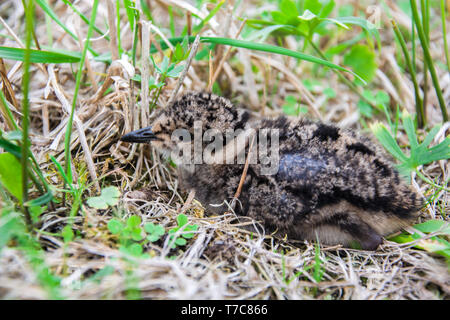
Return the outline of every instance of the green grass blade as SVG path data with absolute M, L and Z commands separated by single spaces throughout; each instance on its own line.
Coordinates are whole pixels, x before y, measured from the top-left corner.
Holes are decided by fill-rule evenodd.
M 29 152 L 29 148 L 30 142 L 28 138 L 30 103 L 29 105 L 30 77 L 30 67 L 31 61 L 30 57 L 31 53 L 30 51 L 32 36 L 34 15 L 33 2 L 32 0 L 28 0 L 26 4 L 25 16 L 26 38 L 25 44 L 26 48 L 24 56 L 22 86 L 23 94 L 22 111 L 23 115 L 22 120 L 22 134 L 21 157 L 20 161 L 21 165 L 22 179 L 22 203 L 27 202 L 28 200 L 28 180 L 29 176 L 28 172 Z M 21 206 L 23 211 L 28 229 L 32 231 L 32 219 L 28 210 L 25 206 Z
M 65 54 L 59 52 L 55 52 L 29 49 L 29 58 L 31 63 L 75 63 L 80 61 L 80 56 L 75 53 L 73 55 Z M 26 49 L 10 47 L 6 47 L 0 46 L 0 58 L 8 59 L 18 61 L 24 61 Z
M 51 7 L 44 1 L 42 0 L 34 0 L 48 16 L 52 18 L 52 20 L 56 22 L 60 27 L 74 39 L 78 42 L 78 37 L 72 32 L 67 27 L 58 17 Z M 90 52 L 95 56 L 99 55 L 95 51 L 90 48 L 89 47 Z
M 447 36 L 446 27 L 446 18 L 445 16 L 446 12 L 444 0 L 440 0 L 441 16 L 442 30 L 444 45 L 444 51 L 446 59 L 447 69 L 448 72 L 450 72 L 450 57 L 448 44 L 446 34 Z
M 410 0 L 411 7 L 419 38 L 422 45 L 423 51 L 428 68 L 430 72 L 433 83 L 439 103 L 441 110 L 444 122 L 448 121 L 448 114 L 445 102 L 440 85 L 434 64 L 433 60 L 430 53 L 426 34 L 420 21 L 416 1 L 414 0 Z
M 410 57 L 405 41 L 402 34 L 395 21 L 391 19 L 392 26 L 397 39 L 399 42 L 412 80 L 413 81 L 415 97 L 415 104 L 417 116 L 418 124 L 419 128 L 425 127 L 426 123 L 426 119 L 424 111 L 423 101 L 420 96 L 420 92 L 415 69 L 413 66 L 413 62 Z
M 71 170 L 71 162 L 70 145 L 70 141 L 72 130 L 73 119 L 76 105 L 77 97 L 81 82 L 81 78 L 83 73 L 84 62 L 87 54 L 87 50 L 89 46 L 89 41 L 91 37 L 93 29 L 93 26 L 95 22 L 98 4 L 98 0 L 94 0 L 93 9 L 92 8 L 91 18 L 89 26 L 85 45 L 84 46 L 79 67 L 76 78 L 76 82 L 72 104 L 72 108 L 67 127 L 65 138 L 65 162 L 67 175 L 72 183 L 73 181 Z
M 320 58 L 299 52 L 293 51 L 282 47 L 266 44 L 250 42 L 251 41 L 238 40 L 229 38 L 213 37 L 200 37 L 200 41 L 206 43 L 219 44 L 250 49 L 250 50 L 268 52 L 293 57 L 299 59 L 319 64 L 338 70 L 350 73 L 364 83 L 367 83 L 365 81 L 352 71 L 342 67 Z M 168 39 L 171 44 L 175 45 L 183 41 L 184 37 L 176 37 Z M 162 49 L 164 50 L 168 48 L 164 41 L 160 40 L 159 43 Z M 151 55 L 157 51 L 156 47 L 152 45 L 150 51 Z M 191 43 L 195 40 L 195 36 L 190 36 L 187 40 Z
M 199 32 L 200 32 L 204 25 L 208 23 L 211 18 L 213 18 L 220 9 L 225 2 L 225 0 L 222 0 L 217 4 L 215 8 L 213 8 L 210 12 L 198 25 L 193 28 L 193 34 L 195 35 Z
M 70 7 L 85 23 L 89 24 L 89 22 L 88 18 L 75 7 L 70 1 L 66 0 L 62 0 L 66 5 L 70 6 Z M 105 35 L 105 32 L 104 32 L 94 25 L 93 27 L 95 31 L 109 41 L 110 39 L 111 38 L 107 35 Z
M 202 42 L 206 42 L 216 44 L 229 45 L 235 47 L 239 47 L 257 51 L 269 52 L 286 56 L 290 56 L 298 59 L 307 61 L 315 63 L 332 68 L 338 70 L 350 73 L 359 79 L 364 83 L 366 82 L 352 71 L 345 68 L 339 66 L 328 61 L 306 54 L 299 52 L 293 51 L 285 48 L 267 44 L 256 43 L 242 40 L 238 40 L 229 38 L 211 37 L 201 37 L 200 40 Z

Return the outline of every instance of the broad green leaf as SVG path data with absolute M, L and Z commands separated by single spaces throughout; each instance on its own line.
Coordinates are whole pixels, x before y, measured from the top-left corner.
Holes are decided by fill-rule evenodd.
M 298 14 L 297 8 L 293 0 L 282 0 L 279 7 L 281 11 L 282 12 L 287 16 L 297 16 Z
M 118 234 L 122 231 L 124 227 L 121 221 L 120 221 L 116 219 L 111 219 L 108 223 L 108 227 L 109 231 L 113 234 Z
M 137 257 L 141 256 L 143 252 L 143 249 L 141 245 L 137 243 L 133 243 L 125 248 L 125 251 L 130 254 Z
M 322 3 L 318 0 L 305 0 L 304 5 L 304 10 L 308 10 L 315 14 L 315 15 L 319 15 L 322 9 Z
M 138 227 L 136 227 L 131 230 L 131 236 L 133 240 L 138 241 L 142 240 L 144 237 L 142 233 L 142 229 Z
M 380 35 L 376 26 L 369 21 L 365 19 L 358 17 L 338 17 L 333 20 L 335 20 L 341 23 L 346 24 L 355 25 L 360 27 L 364 30 L 371 36 L 376 39 L 379 48 L 381 48 L 381 40 Z
M 377 92 L 375 96 L 375 102 L 377 105 L 381 105 L 388 106 L 390 102 L 390 97 L 385 91 L 381 90 Z
M 92 197 L 87 200 L 87 204 L 92 207 L 98 209 L 107 209 L 109 205 L 110 206 L 113 206 L 117 204 L 119 200 L 120 193 L 117 187 L 113 186 L 112 186 L 104 188 L 101 192 L 101 195 L 97 197 Z
M 441 231 L 443 231 L 449 234 L 450 234 L 450 226 L 447 221 L 439 220 L 429 220 L 423 223 L 414 225 L 413 227 L 418 230 L 425 233 L 430 233 L 438 231 L 446 224 L 446 228 Z
M 186 215 L 184 214 L 179 214 L 176 219 L 179 227 L 181 227 L 188 223 L 188 219 Z
M 32 221 L 35 223 L 39 222 L 39 216 L 44 212 L 44 208 L 39 206 L 31 206 L 29 209 L 31 217 L 32 217 Z
M 329 87 L 328 87 L 323 90 L 323 94 L 329 98 L 335 98 L 336 96 L 336 92 L 333 88 Z
M 13 237 L 17 234 L 23 234 L 26 229 L 24 222 L 19 212 L 12 211 L 12 208 L 2 208 L 0 215 L 0 221 L 1 219 L 0 228 L 0 253 L 2 248 L 6 246 L 11 239 Z
M 335 2 L 334 0 L 330 0 L 325 4 L 324 4 L 321 11 L 319 15 L 320 18 L 324 18 L 329 16 L 333 10 L 335 6 Z
M 278 11 L 272 11 L 271 14 L 272 18 L 276 23 L 283 24 L 289 24 L 289 17 L 282 12 Z
M 15 197 L 22 203 L 22 174 L 21 165 L 19 161 L 14 155 L 8 152 L 0 153 L 0 181 L 5 188 Z
M 305 21 L 310 21 L 317 18 L 316 14 L 313 13 L 309 10 L 305 10 L 303 14 L 300 16 L 298 18 Z
M 179 76 L 184 69 L 185 66 L 183 65 L 179 65 L 177 66 L 176 66 L 171 70 L 167 72 L 166 76 L 169 77 L 175 78 Z
M 5 132 L 4 135 L 4 137 L 8 140 L 22 141 L 22 131 L 18 130 L 14 130 L 14 131 Z
M 359 44 L 353 46 L 349 53 L 344 56 L 344 64 L 352 67 L 359 76 L 367 82 L 369 82 L 374 78 L 377 67 L 375 59 L 375 53 L 366 45 Z
M 4 149 L 4 151 L 5 151 L 12 154 L 16 157 L 20 159 L 22 155 L 21 154 L 21 150 L 19 146 L 10 142 L 10 141 L 0 138 L 0 147 Z
M 175 244 L 179 246 L 184 246 L 188 243 L 187 242 L 184 238 L 179 237 L 181 238 L 177 238 L 175 241 Z
M 152 242 L 155 242 L 159 240 L 162 237 L 156 234 L 151 234 L 147 236 L 147 239 Z
M 113 186 L 103 188 L 101 193 L 108 205 L 112 206 L 117 204 L 119 200 L 120 194 L 120 192 L 117 187 Z
M 127 226 L 132 227 L 130 228 L 138 227 L 141 223 L 141 219 L 140 217 L 136 215 L 131 215 L 127 220 Z
M 190 231 L 197 231 L 198 227 L 198 225 L 189 225 L 185 227 L 183 231 L 185 232 Z M 187 233 L 183 233 L 183 235 L 182 236 L 187 239 L 193 238 L 195 234 L 194 232 L 191 232 Z
M 165 232 L 164 227 L 160 226 L 162 225 L 151 223 L 147 223 L 144 225 L 144 229 L 147 233 L 152 234 L 159 235 L 163 235 Z

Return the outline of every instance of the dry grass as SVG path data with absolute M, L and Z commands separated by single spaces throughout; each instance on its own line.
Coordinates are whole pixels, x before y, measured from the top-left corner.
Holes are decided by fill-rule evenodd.
M 124 299 L 130 283 L 141 291 L 141 298 L 164 299 L 448 299 L 450 295 L 450 276 L 445 261 L 437 256 L 403 245 L 387 241 L 374 253 L 335 247 L 322 247 L 317 258 L 314 243 L 295 243 L 260 233 L 253 235 L 238 226 L 254 222 L 229 214 L 221 216 L 208 216 L 195 200 L 185 205 L 186 194 L 180 193 L 175 171 L 150 146 L 130 146 L 117 141 L 123 133 L 147 124 L 152 115 L 140 108 L 140 87 L 129 81 L 130 71 L 117 62 L 109 67 L 90 58 L 90 72 L 85 81 L 92 77 L 96 83 L 110 81 L 112 90 L 103 96 L 102 87 L 84 86 L 80 92 L 71 147 L 76 172 L 80 173 L 80 181 L 90 181 L 93 174 L 102 178 L 86 191 L 83 199 L 98 194 L 98 188 L 110 185 L 118 186 L 122 193 L 119 206 L 106 210 L 96 210 L 84 205 L 74 224 L 80 236 L 65 246 L 61 238 L 49 235 L 65 227 L 70 206 L 56 205 L 54 210 L 47 210 L 42 216 L 39 239 L 45 250 L 45 261 L 54 272 L 63 278 L 61 288 L 63 296 L 72 299 Z M 335 89 L 339 96 L 327 102 L 321 87 L 310 93 L 301 82 L 312 73 L 312 64 L 304 63 L 296 67 L 295 59 L 234 49 L 229 53 L 218 47 L 211 62 L 193 61 L 178 93 L 189 90 L 204 90 L 208 85 L 210 66 L 224 65 L 218 80 L 226 96 L 266 115 L 279 115 L 285 96 L 291 94 L 298 95 L 308 105 L 310 117 L 336 123 L 342 126 L 360 129 L 357 103 L 359 98 L 330 73 L 322 83 Z M 64 100 L 71 101 L 75 84 L 74 67 L 68 64 L 54 65 L 33 65 L 31 88 L 32 131 L 31 142 L 37 159 L 52 185 L 62 187 L 62 180 L 48 156 L 53 154 L 61 163 L 64 158 L 64 135 L 68 118 Z M 196 236 L 183 249 L 171 250 L 166 241 L 145 247 L 152 258 L 130 262 L 123 259 L 115 238 L 107 229 L 107 223 L 114 216 L 140 215 L 144 222 L 157 222 L 167 229 L 176 225 L 175 216 L 183 211 L 199 226 Z M 6 299 L 44 299 L 48 293 L 40 285 L 22 252 L 12 248 L 3 248 L 0 258 L 0 296 Z M 372 87 L 388 92 L 395 103 L 399 103 L 410 112 L 414 113 L 414 96 L 408 75 L 400 70 L 395 58 L 393 35 L 387 17 L 380 30 L 383 46 L 379 59 L 379 69 Z M 203 35 L 236 36 L 241 23 L 236 17 L 256 9 L 254 3 L 243 1 L 231 20 L 226 4 L 204 29 Z M 23 9 L 20 0 L 7 0 L 0 3 L 0 14 L 13 33 L 1 28 L 0 46 L 20 47 L 12 33 L 19 35 L 23 32 Z M 449 217 L 449 192 L 435 188 L 419 179 L 413 179 L 413 184 L 424 197 L 435 194 L 434 200 L 422 210 L 420 221 Z M 88 29 L 61 1 L 52 4 L 60 19 L 84 38 Z M 450 177 L 449 162 L 440 161 L 421 168 L 423 175 L 441 185 Z M 151 1 L 155 27 L 167 26 L 167 5 L 181 6 L 187 1 Z M 58 27 L 53 29 L 53 46 L 81 52 L 80 43 L 74 41 Z M 21 75 L 20 62 L 6 61 L 9 81 L 13 84 L 17 100 L 21 101 Z M 442 120 L 434 93 L 430 88 L 427 110 L 430 123 L 435 124 Z M 177 81 L 169 78 L 158 100 L 158 107 L 164 107 L 173 94 Z M 442 58 L 442 35 L 438 28 L 432 32 L 432 53 L 437 60 Z M 36 34 L 43 45 L 47 42 L 43 12 L 38 8 Z M 123 11 L 122 45 L 126 50 L 132 47 L 132 36 Z M 99 281 L 81 281 L 106 266 L 114 267 L 114 271 Z M 438 69 L 446 101 L 450 98 L 450 73 Z M 392 11 L 399 24 L 409 29 L 409 20 L 391 0 Z M 100 53 L 112 51 L 107 41 L 98 37 L 91 44 Z M 79 10 L 89 16 L 92 1 L 82 0 L 75 4 Z M 108 17 L 106 4 L 102 1 L 99 6 L 99 22 Z M 314 277 L 314 266 L 318 266 L 323 274 L 320 283 Z M 176 15 L 177 30 L 186 24 L 185 17 Z M 435 142 L 443 139 L 450 128 L 447 123 Z M 90 172 L 85 165 L 90 162 L 95 165 L 95 173 Z M 294 40 L 287 38 L 286 45 L 295 49 Z M 259 72 L 251 72 L 251 62 L 259 68 Z M 156 30 L 151 28 L 150 38 L 155 38 Z M 349 39 L 356 33 L 348 32 L 344 37 Z M 399 140 L 408 143 L 403 132 Z M 20 109 L 13 115 L 20 120 Z M 1 128 L 8 128 L 1 117 Z M 131 72 L 140 73 L 140 66 Z M 424 75 L 418 69 L 419 79 Z

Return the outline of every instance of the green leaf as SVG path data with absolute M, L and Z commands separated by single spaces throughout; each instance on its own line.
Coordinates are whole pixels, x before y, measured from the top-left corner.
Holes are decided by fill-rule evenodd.
M 187 242 L 184 238 L 179 237 L 181 238 L 177 238 L 175 241 L 175 244 L 179 246 L 184 246 L 188 243 Z
M 387 128 L 382 124 L 377 122 L 371 125 L 371 129 L 374 134 L 377 138 L 382 144 L 385 148 L 388 151 L 396 158 L 402 162 L 407 162 L 408 158 L 405 156 L 395 140 L 391 135 Z
M 352 67 L 359 76 L 367 82 L 369 82 L 374 78 L 377 67 L 375 59 L 375 53 L 366 45 L 359 44 L 353 46 L 350 52 L 344 56 L 344 64 Z
M 153 234 L 151 234 L 147 236 L 147 239 L 152 242 L 154 242 L 158 241 L 161 237 L 159 235 Z
M 4 149 L 4 151 L 8 152 L 12 154 L 19 159 L 21 158 L 21 149 L 18 145 L 14 144 L 9 141 L 2 138 L 0 138 L 0 147 Z
M 288 16 L 286 16 L 283 12 L 277 11 L 272 11 L 271 13 L 272 19 L 276 22 L 280 24 L 289 24 L 289 20 Z
M 87 204 L 92 207 L 98 209 L 107 209 L 109 205 L 110 206 L 114 206 L 115 205 L 119 202 L 120 192 L 117 187 L 113 186 L 112 186 L 102 189 L 101 194 L 99 197 L 92 197 L 87 200 Z
M 22 203 L 22 177 L 21 164 L 13 154 L 7 152 L 0 154 L 0 181 L 5 188 L 15 197 Z
M 307 61 L 315 63 L 339 70 L 350 73 L 354 75 L 359 79 L 364 82 L 366 82 L 352 71 L 349 70 L 334 64 L 330 62 L 316 57 L 281 47 L 265 44 L 249 42 L 250 41 L 239 40 L 227 38 L 211 37 L 201 37 L 201 42 L 206 42 L 245 48 L 257 51 L 261 51 L 268 52 L 294 57 L 298 59 Z
M 380 35 L 376 26 L 369 21 L 363 18 L 350 16 L 351 17 L 338 17 L 333 20 L 335 20 L 341 23 L 346 24 L 355 25 L 360 27 L 372 37 L 376 39 L 379 48 L 381 48 L 381 40 Z
M 43 205 L 48 203 L 53 200 L 53 194 L 51 190 L 48 191 L 48 192 L 41 196 L 37 198 L 26 202 L 24 205 L 28 207 L 35 207 Z
M 380 90 L 380 92 L 379 90 L 375 96 L 375 102 L 377 105 L 381 105 L 388 106 L 390 102 L 390 98 L 389 94 L 388 94 L 384 91 Z
M 68 225 L 66 225 L 61 232 L 61 234 L 63 237 L 65 243 L 67 243 L 73 240 L 74 236 L 74 234 L 72 228 Z
M 358 109 L 361 115 L 362 115 L 369 118 L 372 117 L 372 113 L 373 109 L 371 105 L 365 101 L 361 99 L 360 99 L 357 104 Z
M 189 225 L 185 227 L 183 231 L 185 232 L 190 231 L 197 231 L 198 227 L 198 225 Z M 187 239 L 193 238 L 195 234 L 194 232 L 189 232 L 191 233 L 183 233 L 182 236 Z
M 122 222 L 117 219 L 111 219 L 108 223 L 108 228 L 111 233 L 116 235 L 117 234 L 118 234 L 123 230 L 124 226 L 123 226 Z
M 329 87 L 328 87 L 323 90 L 323 94 L 329 98 L 335 98 L 336 96 L 336 92 L 333 88 Z
M 430 233 L 438 231 L 446 224 L 446 228 L 442 230 L 448 234 L 450 234 L 450 228 L 449 224 L 445 221 L 441 220 L 429 220 L 423 223 L 414 225 L 414 228 L 424 233 Z
M 134 31 L 135 17 L 137 17 L 139 13 L 136 9 L 135 6 L 135 2 L 130 0 L 123 0 L 125 9 L 126 9 L 126 13 L 130 24 L 130 28 L 133 32 Z
M 287 95 L 285 99 L 285 103 L 282 107 L 283 112 L 288 115 L 293 116 L 299 116 L 302 112 L 304 108 L 300 106 L 299 101 L 292 95 Z
M 142 245 L 141 245 L 137 243 L 134 243 L 126 247 L 125 248 L 125 252 L 126 252 L 134 256 L 138 257 L 142 255 L 143 254 L 143 250 Z
M 310 11 L 316 15 L 319 15 L 322 9 L 322 5 L 320 1 L 318 0 L 305 0 L 304 5 L 304 9 Z
M 131 228 L 138 227 L 141 223 L 141 219 L 140 217 L 136 215 L 131 215 L 127 220 L 127 226 L 129 226 Z
M 147 233 L 160 236 L 164 235 L 165 231 L 164 227 L 158 224 L 156 225 L 152 223 L 147 223 L 144 225 L 144 229 Z
M 33 222 L 36 223 L 39 221 L 39 216 L 44 212 L 44 208 L 39 206 L 31 206 L 29 209 L 32 219 Z
M 142 229 L 138 227 L 136 227 L 131 230 L 131 238 L 136 241 L 139 241 L 143 239 L 144 237 L 144 235 L 142 235 Z
M 55 52 L 39 50 L 30 49 L 30 62 L 35 63 L 75 63 L 80 61 L 81 57 L 77 52 L 72 55 Z M 8 59 L 18 61 L 24 61 L 25 53 L 26 49 L 10 47 L 6 47 L 0 46 L 0 58 Z
M 200 41 L 213 44 L 218 44 L 227 45 L 235 47 L 239 47 L 257 51 L 268 52 L 292 57 L 326 66 L 335 69 L 350 73 L 364 83 L 366 82 L 352 71 L 344 68 L 322 59 L 306 54 L 280 47 L 262 43 L 255 43 L 250 41 L 238 40 L 230 38 L 212 37 L 200 37 Z M 184 37 L 177 37 L 168 39 L 171 44 L 175 45 L 180 42 L 183 41 Z M 163 40 L 158 42 L 163 50 L 167 49 L 167 45 Z M 152 43 L 150 53 L 154 53 L 158 51 Z M 187 39 L 191 42 L 195 41 L 195 36 L 191 36 Z M 273 22 L 269 22 L 268 25 L 273 25 Z M 159 67 L 155 66 L 160 72 Z M 284 22 L 280 24 L 285 24 Z
M 297 8 L 293 0 L 282 0 L 279 7 L 282 13 L 283 13 L 287 16 L 297 16 L 298 14 Z
M 186 215 L 184 214 L 179 214 L 176 219 L 179 227 L 181 227 L 188 223 L 188 219 Z
M 171 70 L 167 72 L 166 76 L 169 77 L 175 78 L 179 76 L 184 69 L 185 66 L 183 65 L 179 65 L 177 66 L 176 66 Z

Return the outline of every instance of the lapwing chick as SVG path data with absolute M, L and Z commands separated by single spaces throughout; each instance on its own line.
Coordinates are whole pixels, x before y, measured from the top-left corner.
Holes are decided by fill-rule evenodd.
M 210 213 L 220 214 L 230 209 L 229 205 L 240 185 L 240 193 L 234 209 L 236 214 L 250 217 L 261 222 L 267 232 L 297 240 L 317 240 L 323 244 L 374 250 L 382 243 L 383 238 L 412 223 L 417 216 L 421 203 L 418 196 L 401 178 L 381 147 L 353 131 L 304 119 L 291 119 L 283 116 L 272 119 L 260 119 L 244 109 L 236 108 L 228 99 L 208 93 L 189 93 L 159 112 L 151 126 L 124 135 L 121 140 L 127 142 L 150 143 L 172 157 L 178 157 L 179 182 L 182 190 L 196 190 L 196 197 Z

